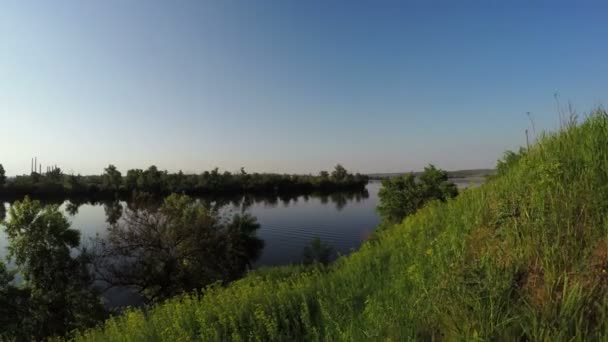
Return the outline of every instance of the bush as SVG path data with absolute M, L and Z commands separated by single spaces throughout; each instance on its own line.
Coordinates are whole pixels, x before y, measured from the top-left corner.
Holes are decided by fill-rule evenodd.
M 403 218 L 414 213 L 428 202 L 434 200 L 444 201 L 450 198 L 455 197 L 458 193 L 456 185 L 448 180 L 448 173 L 430 164 L 418 178 L 412 173 L 403 176 L 386 179 L 382 181 L 382 187 L 379 192 L 380 203 L 377 209 L 383 220 L 392 223 L 400 222 Z

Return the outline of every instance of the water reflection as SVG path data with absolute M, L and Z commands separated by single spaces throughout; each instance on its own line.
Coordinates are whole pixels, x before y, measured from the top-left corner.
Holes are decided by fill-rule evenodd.
M 220 253 L 229 256 L 220 262 L 225 272 L 213 271 L 221 276 L 222 281 L 232 278 L 250 268 L 304 262 L 303 252 L 315 237 L 320 237 L 323 243 L 335 247 L 332 255 L 347 254 L 361 244 L 379 222 L 375 210 L 379 185 L 371 182 L 366 191 L 294 196 L 266 196 L 256 195 L 213 197 L 201 197 L 196 199 L 197 203 L 212 212 L 231 218 L 236 214 L 241 215 L 249 214 L 255 216 L 262 226 L 249 235 L 225 238 L 225 245 L 217 243 Z M 63 204 L 62 208 L 66 214 L 70 215 L 73 227 L 82 231 L 82 242 L 87 246 L 92 238 L 108 239 L 112 233 L 110 227 L 117 225 L 125 226 L 127 217 L 131 211 L 145 211 L 152 214 L 158 211 L 162 204 L 162 199 L 142 195 L 137 198 L 98 200 L 83 198 L 75 198 L 68 200 L 42 200 L 43 204 Z M 110 308 L 145 303 L 124 286 L 120 287 L 115 279 L 113 286 L 103 294 Z M 104 261 L 119 270 L 124 280 L 128 274 L 131 279 L 147 272 L 150 277 L 155 274 L 152 261 L 136 263 L 135 271 L 127 272 L 129 264 L 122 261 L 115 264 L 108 258 Z M 6 241 L 3 234 L 0 230 L 0 256 L 5 254 Z M 169 290 L 154 290 L 159 293 L 146 298 L 161 297 Z M 164 247 L 171 251 L 169 242 L 176 241 L 162 236 L 159 240 L 168 240 Z M 234 245 L 236 253 L 226 252 L 228 245 Z M 99 281 L 98 286 L 108 288 L 108 282 Z M 157 264 L 170 268 L 171 261 Z M 232 220 L 224 220 L 224 227 Z M 113 274 L 109 270 L 105 277 Z M 121 256 L 116 259 L 129 259 Z M 179 262 L 175 261 L 175 265 L 180 266 Z M 174 253 L 173 260 L 178 259 Z M 237 235 L 233 229 L 233 235 Z
M 116 224 L 123 215 L 123 207 L 119 200 L 118 199 L 111 201 L 105 201 L 103 205 L 104 206 L 104 210 L 106 217 L 106 222 L 111 225 Z
M 113 221 L 105 238 L 97 237 L 94 242 L 95 267 L 96 279 L 104 284 L 104 288 L 125 287 L 132 289 L 148 301 L 162 300 L 182 293 L 200 289 L 210 284 L 218 281 L 226 283 L 240 278 L 260 255 L 265 243 L 255 235 L 260 226 L 255 217 L 243 212 L 229 216 L 208 209 L 200 202 L 186 196 L 173 195 L 169 197 L 158 207 L 149 207 L 147 203 L 130 202 L 123 215 L 123 206 L 117 201 L 104 204 L 108 222 Z

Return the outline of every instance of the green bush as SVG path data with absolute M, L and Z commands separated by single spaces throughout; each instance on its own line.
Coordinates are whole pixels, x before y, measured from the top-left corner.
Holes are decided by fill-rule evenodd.
M 447 172 L 436 168 L 435 166 L 429 164 L 418 178 L 412 173 L 397 177 L 389 178 L 382 181 L 382 187 L 379 192 L 380 203 L 377 209 L 383 220 L 389 223 L 396 223 L 401 221 L 405 217 L 414 213 L 430 201 L 435 200 L 443 201 L 455 197 L 458 193 L 456 185 L 448 180 L 448 176 Z

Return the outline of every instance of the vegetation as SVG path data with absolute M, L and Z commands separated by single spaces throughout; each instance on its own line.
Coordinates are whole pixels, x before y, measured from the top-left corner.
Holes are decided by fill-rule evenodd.
M 106 317 L 107 313 L 101 302 L 100 292 L 116 286 L 137 290 L 148 303 L 204 288 L 212 283 L 225 284 L 242 276 L 260 253 L 264 243 L 254 235 L 259 227 L 254 217 L 243 213 L 228 217 L 185 195 L 173 194 L 159 206 L 147 196 L 139 195 L 144 200 L 131 202 L 120 222 L 115 218 L 124 210 L 118 201 L 110 201 L 107 206 L 108 221 L 113 221 L 106 238 L 97 238 L 94 250 L 78 249 L 80 245 L 80 232 L 73 229 L 57 205 L 45 205 L 27 198 L 10 206 L 10 220 L 3 222 L 9 243 L 9 260 L 12 270 L 0 261 L 0 340 L 38 340 L 54 336 L 60 336 L 97 324 Z
M 4 186 L 6 182 L 6 177 L 4 168 L 2 164 L 0 164 L 0 187 Z
M 11 178 L 3 185 L 3 174 L 0 168 L 0 196 L 20 198 L 26 195 L 42 197 L 74 197 L 79 196 L 113 198 L 117 196 L 128 197 L 134 192 L 142 192 L 162 196 L 174 193 L 184 193 L 190 195 L 224 195 L 250 193 L 259 194 L 302 194 L 318 192 L 325 193 L 348 190 L 363 190 L 368 182 L 368 177 L 360 174 L 352 174 L 339 164 L 331 174 L 323 170 L 318 176 L 306 175 L 292 175 L 248 173 L 243 169 L 238 173 L 220 172 L 217 168 L 211 171 L 206 171 L 201 174 L 185 174 L 180 172 L 172 174 L 160 170 L 154 165 L 145 170 L 137 169 L 128 170 L 124 178 L 114 165 L 109 165 L 101 176 L 64 175 L 59 167 L 43 174 L 34 172 L 30 175 Z
M 79 231 L 70 229 L 68 222 L 56 206 L 42 207 L 39 202 L 27 198 L 23 201 L 14 203 L 10 209 L 10 220 L 3 223 L 9 242 L 9 258 L 13 259 L 17 269 L 9 272 L 5 265 L 0 263 L 0 339 L 38 340 L 45 337 L 65 334 L 73 329 L 89 327 L 98 322 L 105 315 L 98 296 L 92 289 L 92 279 L 87 268 L 89 255 L 84 251 L 77 257 L 71 256 L 71 249 L 79 246 Z M 21 285 L 15 285 L 14 277 L 17 273 L 22 279 Z
M 435 200 L 445 201 L 456 196 L 458 192 L 456 185 L 448 180 L 448 173 L 439 169 L 432 165 L 428 165 L 421 174 L 417 177 L 412 173 L 402 176 L 384 179 L 379 194 L 380 203 L 377 209 L 383 220 L 389 223 L 396 223 L 402 221 L 405 217 L 414 213 L 430 201 Z
M 497 170 L 493 169 L 472 169 L 468 170 L 447 171 L 449 179 L 484 179 L 495 174 Z M 382 180 L 388 178 L 402 176 L 407 174 L 407 172 L 401 172 L 399 173 L 376 173 L 368 174 L 370 180 Z M 418 171 L 416 172 L 412 172 L 415 176 L 419 176 L 423 171 Z
M 145 310 L 131 310 L 109 320 L 101 326 L 77 336 L 77 340 L 95 341 L 226 340 L 536 340 L 605 340 L 608 336 L 608 134 L 608 115 L 601 109 L 580 125 L 567 125 L 559 133 L 544 136 L 504 172 L 481 187 L 466 190 L 453 200 L 430 202 L 422 209 L 390 228 L 381 231 L 358 251 L 328 266 L 304 267 L 296 266 L 259 270 L 227 287 L 213 286 L 206 289 L 203 297 L 192 294 L 177 297 Z
M 498 175 L 503 175 L 507 173 L 509 169 L 519 161 L 526 153 L 526 149 L 522 147 L 519 152 L 507 151 L 504 153 L 502 160 L 498 160 L 496 170 Z
M 95 263 L 97 279 L 103 281 L 108 287 L 117 286 L 126 286 L 136 290 L 149 302 L 168 298 L 182 293 L 201 289 L 215 282 L 227 283 L 239 278 L 259 256 L 264 242 L 256 237 L 255 233 L 259 227 L 255 218 L 247 214 L 236 214 L 228 221 L 216 211 L 209 210 L 200 203 L 185 195 L 174 194 L 166 198 L 158 209 L 152 209 L 148 206 L 138 206 L 127 208 L 121 222 L 114 221 L 105 238 L 98 238 Z
M 309 245 L 304 248 L 303 255 L 303 264 L 309 265 L 318 263 L 326 265 L 331 261 L 331 258 L 334 251 L 333 247 L 321 241 L 320 237 L 315 237 L 310 243 Z

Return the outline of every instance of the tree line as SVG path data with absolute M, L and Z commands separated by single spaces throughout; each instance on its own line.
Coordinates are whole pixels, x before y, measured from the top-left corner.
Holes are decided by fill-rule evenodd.
M 200 174 L 170 173 L 152 166 L 146 169 L 130 169 L 124 175 L 113 165 L 109 165 L 101 175 L 82 176 L 64 174 L 60 168 L 56 168 L 52 171 L 42 174 L 36 172 L 7 179 L 0 164 L 0 195 L 20 198 L 26 195 L 35 196 L 105 196 L 112 195 L 129 196 L 134 192 L 143 192 L 156 195 L 167 195 L 173 193 L 182 193 L 190 195 L 255 193 L 260 194 L 303 194 L 317 192 L 327 192 L 363 189 L 368 182 L 368 176 L 349 172 L 339 163 L 332 172 L 322 171 L 317 175 L 297 175 L 266 173 L 247 173 L 243 168 L 238 172 L 220 172 L 217 168 Z

